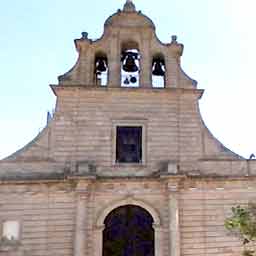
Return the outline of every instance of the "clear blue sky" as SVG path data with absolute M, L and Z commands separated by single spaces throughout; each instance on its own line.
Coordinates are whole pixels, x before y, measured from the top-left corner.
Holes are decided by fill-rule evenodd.
M 198 81 L 198 87 L 206 90 L 204 96 L 200 102 L 201 112 L 205 122 L 214 135 L 226 146 L 247 158 L 252 152 L 256 153 L 256 120 L 255 116 L 256 106 L 256 64 L 256 32 L 255 28 L 256 20 L 255 12 L 256 6 L 255 0 L 162 0 L 155 1 L 143 0 L 134 0 L 137 8 L 152 19 L 155 23 L 158 37 L 164 42 L 169 42 L 173 34 L 178 35 L 178 41 L 184 44 L 185 48 L 182 60 L 182 65 L 187 74 Z M 0 158 L 4 157 L 20 148 L 33 139 L 44 126 L 46 122 L 46 111 L 54 108 L 55 98 L 48 85 L 52 83 L 57 83 L 57 76 L 63 74 L 72 67 L 76 60 L 77 54 L 73 44 L 73 39 L 80 37 L 82 31 L 87 31 L 90 38 L 97 38 L 101 36 L 105 19 L 123 5 L 124 1 L 118 0 L 101 1 L 71 0 L 12 0 L 1 3 L 0 18 L 0 90 Z

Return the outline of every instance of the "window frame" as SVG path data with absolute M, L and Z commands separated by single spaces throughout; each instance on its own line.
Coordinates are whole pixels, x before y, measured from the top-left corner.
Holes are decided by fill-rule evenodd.
M 0 219 L 0 251 L 4 251 L 8 252 L 11 251 L 15 251 L 19 250 L 19 246 L 21 245 L 22 235 L 22 220 L 18 218 L 17 219 L 11 218 L 3 218 L 5 219 Z M 4 223 L 9 222 L 9 221 L 13 221 L 17 222 L 19 226 L 18 235 L 18 239 L 11 240 L 7 239 L 6 240 L 3 233 L 4 231 Z
M 13 241 L 11 240 L 15 241 L 19 241 L 21 236 L 21 224 L 19 220 L 9 219 L 5 219 L 7 220 L 2 221 L 1 226 L 1 238 L 6 238 L 8 240 Z M 8 222 L 9 223 L 12 222 L 17 223 L 18 227 L 18 229 L 17 238 L 13 239 L 8 239 L 8 237 L 5 237 L 4 234 L 4 230 L 5 232 L 4 227 L 6 223 L 6 226 Z
M 133 120 L 113 120 L 112 123 L 112 165 L 117 166 L 137 166 L 146 165 L 146 142 L 147 126 L 146 124 L 147 120 L 143 120 L 139 119 L 140 120 L 135 120 L 131 119 Z M 142 129 L 142 145 L 141 143 L 142 155 L 141 162 L 124 163 L 116 162 L 116 153 L 117 147 L 116 142 L 117 144 L 117 127 L 141 127 Z

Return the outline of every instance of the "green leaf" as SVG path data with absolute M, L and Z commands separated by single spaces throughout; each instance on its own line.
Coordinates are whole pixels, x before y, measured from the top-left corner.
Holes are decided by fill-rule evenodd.
M 256 238 L 256 205 L 251 203 L 246 206 L 242 207 L 242 206 L 231 207 L 232 216 L 226 219 L 224 223 L 225 228 L 232 233 L 232 234 L 240 237 L 243 245 L 251 245 L 254 240 L 255 242 Z M 255 256 L 255 251 L 251 250 L 244 250 L 242 255 L 245 256 Z

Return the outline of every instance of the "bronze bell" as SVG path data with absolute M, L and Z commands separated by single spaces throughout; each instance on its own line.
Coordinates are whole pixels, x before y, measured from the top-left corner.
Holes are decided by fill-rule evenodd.
M 126 85 L 129 85 L 130 83 L 128 77 L 126 77 L 124 81 L 125 86 Z
M 129 52 L 125 54 L 127 55 L 122 59 L 124 59 L 123 62 L 123 70 L 127 72 L 137 72 L 138 70 L 138 68 L 135 62 L 136 57 L 133 53 Z
M 165 75 L 165 71 L 163 69 L 163 63 L 159 60 L 157 60 L 153 62 L 153 69 L 152 74 L 156 76 L 163 76 Z
M 96 62 L 96 70 L 100 72 L 105 72 L 107 69 L 106 60 L 103 58 L 98 58 Z
M 137 78 L 134 76 L 133 75 L 130 79 L 131 84 L 132 83 L 136 83 L 137 82 Z

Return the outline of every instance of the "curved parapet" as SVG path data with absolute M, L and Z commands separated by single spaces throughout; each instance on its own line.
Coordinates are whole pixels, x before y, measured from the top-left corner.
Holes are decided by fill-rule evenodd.
M 137 11 L 133 3 L 128 1 L 124 5 L 123 10 L 119 10 L 108 18 L 105 22 L 103 35 L 99 39 L 95 40 L 89 39 L 87 33 L 83 31 L 81 39 L 75 39 L 75 45 L 79 55 L 78 59 L 75 65 L 70 71 L 59 77 L 59 85 L 68 86 L 80 86 L 85 87 L 98 86 L 98 82 L 96 74 L 96 60 L 97 56 L 104 56 L 106 63 L 108 72 L 107 85 L 110 87 L 121 87 L 121 55 L 127 48 L 139 50 L 139 57 L 140 66 L 139 70 L 140 82 L 140 87 L 146 87 L 148 88 L 153 86 L 152 79 L 152 75 L 153 61 L 156 56 L 161 56 L 161 61 L 165 66 L 165 72 L 164 83 L 166 88 L 191 88 L 195 87 L 194 80 L 188 78 L 182 70 L 180 66 L 180 57 L 182 56 L 184 46 L 177 42 L 177 37 L 172 35 L 171 42 L 167 43 L 161 42 L 156 35 L 155 26 L 152 20 L 140 11 Z
M 204 158 L 207 159 L 240 159 L 240 160 L 244 159 L 243 157 L 237 154 L 229 149 L 225 146 L 213 135 L 204 122 L 202 118 L 202 132 L 204 147 Z
M 182 68 L 180 65 L 179 74 L 179 82 L 180 86 L 178 87 L 185 88 L 197 88 L 197 86 L 198 82 L 190 77 L 191 76 L 188 76 Z
M 50 142 L 51 130 L 51 126 L 50 124 L 44 128 L 34 139 L 22 148 L 17 151 L 9 156 L 1 160 L 0 162 L 4 162 L 23 161 L 27 162 L 32 161 L 52 161 L 50 155 Z
M 195 171 L 200 171 L 202 175 L 209 173 L 215 173 L 223 175 L 246 173 L 246 161 L 240 156 L 228 149 L 214 137 L 203 122 L 200 112 L 198 102 L 204 91 L 197 88 L 197 82 L 188 76 L 181 67 L 180 59 L 183 53 L 183 45 L 177 42 L 177 36 L 172 36 L 170 43 L 164 44 L 157 38 L 153 22 L 136 9 L 132 1 L 127 1 L 124 7 L 106 20 L 102 37 L 94 41 L 88 38 L 88 33 L 82 33 L 82 38 L 75 40 L 76 48 L 79 54 L 76 64 L 70 71 L 59 77 L 59 84 L 50 86 L 57 97 L 56 112 L 51 122 L 35 139 L 26 146 L 12 155 L 1 161 L 1 163 L 22 163 L 37 162 L 58 163 L 63 167 L 67 162 L 70 170 L 77 170 L 76 177 L 93 174 L 103 177 L 136 177 L 153 176 L 168 170 L 169 174 L 189 173 Z M 122 86 L 121 71 L 125 65 L 136 66 L 140 88 Z M 120 160 L 117 152 L 125 152 L 129 157 L 130 153 L 126 144 L 136 149 L 137 154 L 134 160 Z M 153 74 L 164 77 L 164 87 L 152 87 Z M 103 86 L 96 83 L 102 78 L 95 75 L 101 70 L 108 73 L 107 85 Z M 226 167 L 216 169 L 217 163 Z M 238 168 L 239 161 L 243 162 Z
M 104 28 L 105 29 L 104 34 L 107 34 L 111 29 L 116 28 L 120 29 L 121 28 L 138 28 L 145 29 L 149 28 L 150 29 L 155 30 L 155 26 L 152 20 L 141 12 L 142 11 L 137 12 L 135 9 L 131 11 L 128 11 L 125 9 L 122 11 L 119 9 L 116 13 L 112 15 L 105 21 Z

